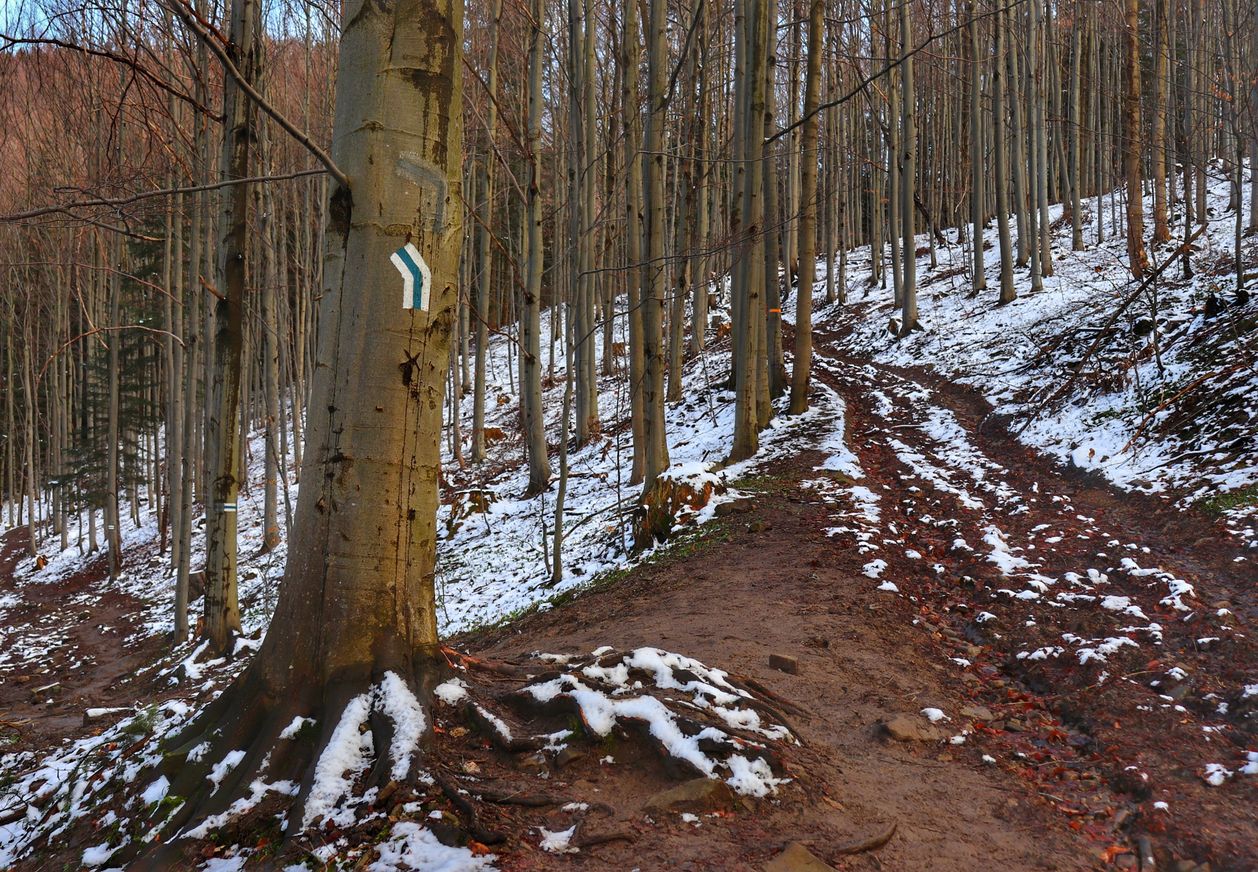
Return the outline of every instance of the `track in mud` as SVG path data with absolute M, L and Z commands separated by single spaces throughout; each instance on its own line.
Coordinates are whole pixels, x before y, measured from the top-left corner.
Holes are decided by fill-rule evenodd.
M 1251 869 L 1255 857 L 1254 778 L 1237 774 L 1219 787 L 1203 780 L 1209 762 L 1237 772 L 1252 744 L 1252 702 L 1243 695 L 1258 662 L 1244 628 L 1253 614 L 1249 561 L 1223 529 L 1153 498 L 1116 492 L 1094 477 L 1064 470 L 1003 432 L 976 393 L 929 375 L 832 358 L 822 340 L 816 362 L 817 380 L 846 400 L 850 457 L 839 462 L 810 450 L 745 488 L 759 490 L 754 510 L 702 535 L 698 552 L 636 571 L 618 585 L 467 643 L 501 657 L 533 650 L 582 650 L 584 646 L 658 644 L 754 676 L 806 710 L 796 725 L 809 750 L 795 763 L 806 800 L 793 795 L 747 819 L 704 823 L 705 836 L 664 820 L 650 830 L 651 851 L 609 846 L 585 861 L 597 868 L 757 868 L 769 852 L 797 838 L 840 868 L 1098 868 L 1114 862 L 1135 868 L 1138 845 L 1150 846 L 1162 863 L 1211 861 L 1215 869 Z M 929 707 L 945 713 L 943 741 L 904 745 L 887 741 L 879 723 Z M 826 849 L 886 824 L 898 820 L 898 835 L 873 858 L 838 858 Z M 628 771 L 611 780 L 628 820 L 645 785 Z M 799 675 L 783 675 L 767 667 L 770 652 L 799 657 Z M 608 775 L 573 772 L 574 783 L 607 787 Z
M 882 574 L 922 608 L 918 620 L 936 627 L 962 677 L 989 705 L 995 719 L 983 728 L 1035 764 L 1034 775 L 1052 774 L 1047 791 L 1063 811 L 1079 820 L 1119 814 L 1125 826 L 1176 842 L 1186 850 L 1255 861 L 1253 805 L 1258 778 L 1236 775 L 1254 760 L 1257 651 L 1246 629 L 1256 612 L 1253 563 L 1220 525 L 1145 495 L 1118 493 L 1093 476 L 1068 470 L 1012 439 L 976 393 L 928 374 L 831 357 L 817 359 L 819 378 L 843 395 L 849 412 L 849 442 L 880 495 L 876 530 L 861 530 L 860 512 L 843 533 L 888 564 Z M 1052 716 L 1036 731 L 1016 712 L 1028 704 Z M 1097 773 L 1113 794 L 1095 794 L 1082 774 Z M 1233 773 L 1221 788 L 1206 782 L 1207 774 Z M 1013 682 L 1020 692 L 988 684 L 993 677 Z

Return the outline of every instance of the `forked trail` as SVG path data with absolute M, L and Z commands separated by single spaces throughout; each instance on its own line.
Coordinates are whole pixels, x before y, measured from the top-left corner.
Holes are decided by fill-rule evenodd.
M 798 782 L 776 803 L 689 822 L 673 814 L 643 824 L 642 804 L 662 783 L 650 768 L 581 759 L 559 773 L 557 787 L 610 804 L 639 838 L 593 848 L 583 860 L 585 868 L 756 869 L 797 840 L 837 868 L 936 869 L 1020 869 L 1137 868 L 1139 850 L 1152 850 L 1161 868 L 1210 861 L 1213 868 L 1251 868 L 1258 828 L 1252 813 L 1257 779 L 1235 774 L 1216 787 L 1204 778 L 1211 763 L 1238 774 L 1251 750 L 1255 649 L 1244 628 L 1253 619 L 1252 564 L 1219 526 L 1151 498 L 1118 493 L 1092 477 L 1070 473 L 1009 437 L 976 393 L 920 372 L 899 371 L 832 357 L 822 334 L 816 366 L 821 387 L 839 392 L 847 404 L 848 437 L 861 477 L 819 469 L 826 457 L 812 450 L 739 488 L 756 495 L 753 507 L 701 531 L 696 546 L 687 546 L 601 590 L 464 643 L 491 656 L 656 644 L 747 675 L 798 708 L 793 724 L 806 744 L 791 759 Z M 855 856 L 842 850 L 894 824 L 898 829 L 885 846 Z M 554 868 L 555 856 L 525 853 L 512 859 L 521 868 Z M 920 740 L 894 741 L 882 725 L 899 717 Z M 797 675 L 769 668 L 770 653 L 797 658 Z M 920 710 L 938 708 L 947 719 L 932 726 Z

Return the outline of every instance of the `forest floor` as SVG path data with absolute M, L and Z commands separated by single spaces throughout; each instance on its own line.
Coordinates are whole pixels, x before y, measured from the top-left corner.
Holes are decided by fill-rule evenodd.
M 50 745 L 81 733 L 89 720 L 85 714 L 88 709 L 130 710 L 137 698 L 150 697 L 154 691 L 139 680 L 142 672 L 162 657 L 166 647 L 158 637 L 148 637 L 140 644 L 126 644 L 136 612 L 144 605 L 133 596 L 109 586 L 105 555 L 101 554 L 80 570 L 53 584 L 24 587 L 4 615 L 5 629 L 23 628 L 5 638 L 5 660 L 16 654 L 12 662 L 2 663 L 3 678 L 0 682 L 0 733 L 9 751 Z M 0 595 L 17 593 L 13 584 L 15 564 L 27 554 L 28 530 L 24 527 L 8 531 L 0 540 Z M 38 652 L 28 650 L 37 638 Z
M 658 645 L 750 678 L 778 695 L 802 744 L 786 753 L 787 784 L 774 799 L 647 809 L 677 777 L 641 749 L 610 744 L 565 756 L 563 766 L 544 776 L 547 791 L 600 810 L 601 828 L 625 836 L 567 856 L 541 851 L 538 836 L 570 826 L 570 813 L 529 809 L 510 816 L 521 837 L 495 849 L 501 869 L 766 869 L 768 864 L 792 841 L 838 869 L 1047 869 L 1136 868 L 1143 838 L 1163 868 L 1246 869 L 1258 862 L 1257 779 L 1238 774 L 1253 762 L 1256 647 L 1243 631 L 1258 615 L 1251 561 L 1218 521 L 1155 497 L 1117 491 L 1097 476 L 1064 467 L 1011 438 L 978 393 L 925 372 L 844 360 L 820 331 L 816 372 L 846 402 L 846 442 L 862 478 L 827 468 L 829 456 L 802 438 L 802 450 L 732 484 L 743 497 L 639 566 L 605 575 L 590 589 L 562 596 L 553 606 L 452 640 L 477 657 L 516 662 L 539 650 L 563 654 Z M 29 594 L 6 622 L 79 635 L 0 682 L 5 725 L 29 749 L 81 732 L 84 709 L 158 699 L 175 692 L 156 672 L 139 672 L 158 652 L 118 643 L 139 602 L 96 599 L 86 620 L 54 626 L 76 596 L 106 580 L 100 561 Z M 464 771 L 493 773 L 496 782 L 535 790 L 539 776 L 487 749 L 466 751 Z M 13 530 L 1 540 L 0 596 L 8 591 L 21 533 Z M 895 824 L 887 844 L 859 853 L 846 852 Z M 770 654 L 788 658 L 787 671 L 770 667 Z M 62 686 L 43 695 L 31 691 L 55 679 Z M 37 856 L 22 868 L 45 868 Z
M 1015 869 L 1136 868 L 1139 839 L 1146 836 L 1162 870 L 1184 860 L 1243 870 L 1258 862 L 1257 778 L 1236 778 L 1225 793 L 1203 779 L 1200 760 L 1216 756 L 1229 771 L 1246 762 L 1241 735 L 1256 700 L 1240 689 L 1257 662 L 1253 642 L 1237 631 L 1257 615 L 1252 565 L 1220 524 L 1153 498 L 1118 492 L 1097 476 L 1064 470 L 985 420 L 989 409 L 977 393 L 921 372 L 887 369 L 827 357 L 822 335 L 818 369 L 848 402 L 848 442 L 867 475 L 859 484 L 818 468 L 826 456 L 808 451 L 737 487 L 755 492 L 754 505 L 705 527 L 684 547 L 552 610 L 459 640 L 460 646 L 506 659 L 536 650 L 583 651 L 598 645 L 659 645 L 755 678 L 801 709 L 793 724 L 806 746 L 794 759 L 805 800 L 767 805 L 761 814 L 704 819 L 699 830 L 675 817 L 649 825 L 635 842 L 595 848 L 582 868 L 758 868 L 788 842 L 801 841 L 836 868 L 937 869 L 1004 868 Z M 1115 638 L 1132 614 L 1009 595 L 1023 553 L 1041 574 L 1101 567 L 1108 578 L 1092 586 L 1161 622 L 1158 651 L 1096 651 L 1092 664 L 1109 659 L 1102 678 L 1069 653 L 1034 660 L 1016 655 L 1067 629 L 1083 638 Z M 578 768 L 564 778 L 610 797 L 621 816 L 641 822 L 641 802 L 659 786 L 626 771 L 610 776 Z M 957 422 L 951 444 L 932 444 L 907 462 L 887 442 L 942 415 Z M 1186 614 L 1161 603 L 1167 592 L 1154 576 L 1122 571 L 1127 555 L 1192 583 L 1199 604 Z M 896 835 L 876 853 L 844 857 L 840 849 L 896 822 Z M 978 505 L 1004 489 L 1029 496 L 1013 511 L 995 512 Z M 991 561 L 980 544 L 997 530 L 1016 566 Z M 876 494 L 880 526 L 849 498 L 853 486 Z M 917 739 L 893 741 L 884 725 L 900 717 Z M 770 653 L 796 659 L 797 675 L 769 667 Z M 940 732 L 920 712 L 928 707 L 945 712 Z M 870 583 L 874 573 L 894 579 L 895 591 Z M 888 566 L 868 566 L 875 552 Z
M 681 518 L 671 542 L 635 554 L 629 536 L 639 488 L 627 484 L 629 398 L 619 359 L 599 381 L 603 432 L 570 454 L 561 582 L 551 584 L 554 489 L 526 499 L 511 335 L 496 336 L 488 350 L 487 463 L 467 466 L 445 445 L 437 575 L 440 630 L 460 652 L 536 670 L 537 655 L 662 648 L 743 677 L 745 686 L 768 693 L 802 744 L 774 743 L 789 781 L 771 798 L 734 797 L 720 780 L 705 780 L 687 803 L 668 799 L 682 768 L 640 739 L 577 740 L 547 758 L 498 752 L 450 706 L 436 707 L 431 763 L 467 787 L 562 801 L 533 807 L 486 801 L 482 822 L 511 835 L 491 848 L 496 869 L 817 870 L 774 860 L 794 841 L 835 869 L 1152 869 L 1138 854 L 1151 851 L 1160 870 L 1258 869 L 1258 652 L 1249 630 L 1258 618 L 1258 452 L 1254 438 L 1258 302 L 1238 295 L 1226 270 L 1227 222 L 1215 221 L 1194 257 L 1197 279 L 1172 278 L 1134 298 L 1111 220 L 1103 244 L 1070 252 L 1066 224 L 1056 223 L 1056 275 L 1035 293 L 1019 270 L 1019 300 L 1004 307 L 971 290 L 954 237 L 932 271 L 918 248 L 923 329 L 897 340 L 886 329 L 892 303 L 872 278 L 867 247 L 848 257 L 848 303 L 814 311 L 814 391 L 808 415 L 775 417 L 753 459 L 725 466 L 734 417 L 728 340 L 716 338 L 683 368 L 682 399 L 665 409 L 674 481 L 717 486 L 712 503 Z M 154 747 L 238 675 L 270 622 L 288 548 L 261 549 L 262 435 L 247 443 L 250 473 L 239 503 L 243 634 L 232 657 L 208 659 L 195 639 L 170 650 L 174 590 L 156 519 L 147 502 L 123 519 L 125 573 L 111 582 L 101 555 L 84 546 L 82 517 L 70 548 L 48 539 L 32 560 L 21 528 L 0 534 L 0 870 L 101 866 L 171 801 L 144 767 L 161 759 Z M 439 792 L 375 806 L 364 796 L 345 800 L 351 831 L 318 827 L 277 853 L 233 820 L 191 848 L 189 867 L 227 872 L 247 868 L 431 868 L 440 854 L 444 872 L 487 868 L 485 856 L 436 844 L 443 822 L 467 817 Z M 562 369 L 544 380 L 551 457 L 561 437 Z M 550 735 L 565 722 L 515 722 L 516 735 Z M 1214 184 L 1211 201 L 1223 215 L 1227 186 Z M 293 499 L 300 483 L 290 474 L 283 493 Z M 191 566 L 204 561 L 195 535 Z

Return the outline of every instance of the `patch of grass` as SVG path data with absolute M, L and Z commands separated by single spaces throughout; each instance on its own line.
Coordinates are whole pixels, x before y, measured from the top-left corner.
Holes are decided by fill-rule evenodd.
M 762 473 L 746 476 L 728 483 L 731 489 L 749 493 L 765 494 L 784 491 L 792 487 L 793 482 L 787 477 Z
M 0 725 L 0 747 L 18 744 L 21 738 L 21 733 L 17 728 L 6 725 Z M 0 776 L 0 786 L 4 785 L 3 776 Z
M 1109 420 L 1121 419 L 1126 416 L 1127 410 L 1120 408 L 1108 408 L 1099 411 L 1091 416 L 1090 423 L 1095 426 Z
M 1200 510 L 1213 517 L 1219 517 L 1232 510 L 1254 506 L 1258 506 L 1258 485 L 1250 485 L 1233 491 L 1221 492 L 1198 500 L 1196 505 Z
M 121 730 L 123 734 L 136 738 L 153 734 L 156 725 L 158 709 L 156 704 L 150 704 L 134 716 Z

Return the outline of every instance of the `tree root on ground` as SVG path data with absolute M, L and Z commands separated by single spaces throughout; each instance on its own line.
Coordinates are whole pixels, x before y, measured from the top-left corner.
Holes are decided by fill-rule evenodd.
M 516 819 L 524 810 L 562 806 L 565 813 L 581 813 L 568 844 L 575 849 L 635 838 L 630 831 L 587 832 L 590 814 L 614 815 L 611 806 L 592 806 L 515 785 L 482 770 L 472 758 L 529 756 L 529 764 L 559 767 L 561 754 L 571 743 L 620 735 L 645 742 L 680 771 L 725 781 L 736 793 L 767 797 L 785 782 L 782 748 L 798 743 L 768 695 L 690 658 L 647 647 L 623 654 L 604 647 L 586 656 L 537 655 L 523 663 L 495 663 L 444 650 L 436 659 L 380 666 L 367 677 L 329 682 L 312 695 L 276 694 L 252 667 L 192 721 L 163 723 L 155 734 L 135 740 L 97 765 L 85 756 L 77 765 L 93 783 L 68 782 L 47 790 L 26 787 L 49 807 L 44 824 L 32 819 L 32 843 L 49 845 L 75 823 L 75 815 L 54 815 L 62 796 L 92 796 L 94 816 L 111 807 L 119 823 L 110 864 L 146 870 L 180 866 L 228 834 L 247 850 L 280 842 L 289 854 L 352 836 L 351 844 L 379 840 L 381 823 L 413 818 L 443 843 L 501 845 L 534 828 Z

